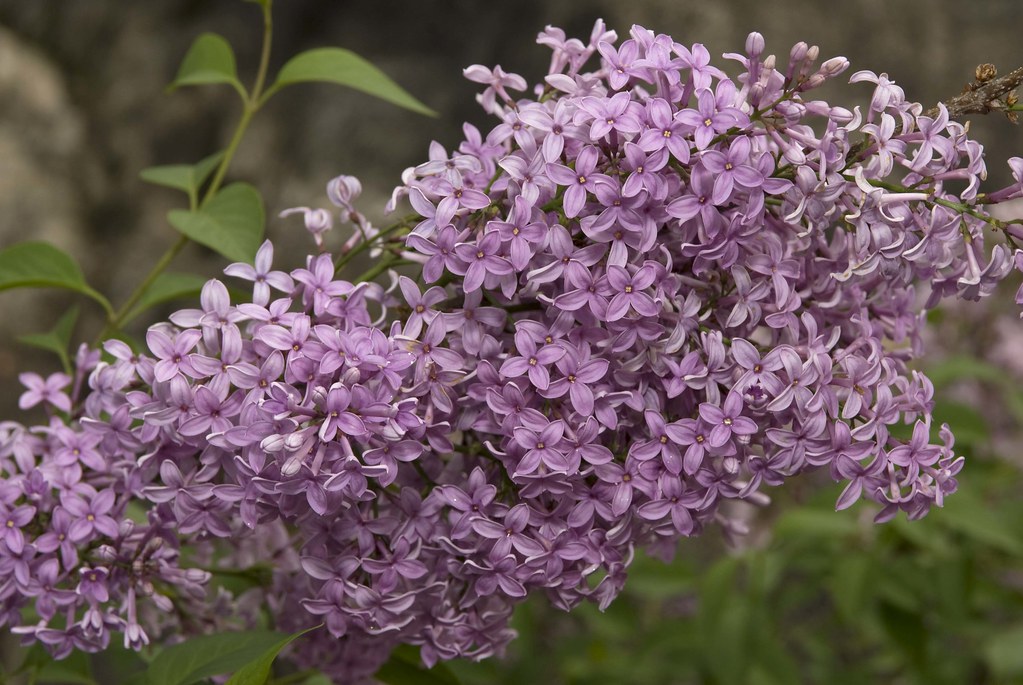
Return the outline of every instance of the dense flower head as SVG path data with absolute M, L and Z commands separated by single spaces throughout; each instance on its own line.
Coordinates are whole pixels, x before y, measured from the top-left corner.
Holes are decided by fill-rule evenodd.
M 335 179 L 327 189 L 344 222 L 359 227 L 338 258 L 322 252 L 289 273 L 272 270 L 273 246 L 263 245 L 253 266 L 231 265 L 226 274 L 254 283 L 251 301 L 233 304 L 223 283 L 209 281 L 198 309 L 183 310 L 147 332 L 148 355 L 111 340 L 103 359 L 83 353 L 76 377 L 23 375 L 22 407 L 44 405 L 52 420 L 39 426 L 0 423 L 0 607 L 0 621 L 59 654 L 104 648 L 114 631 L 136 649 L 184 616 L 197 631 L 249 620 L 243 609 L 225 616 L 222 601 L 203 599 L 202 586 L 219 569 L 272 563 L 272 584 L 258 591 L 284 630 L 324 625 L 298 643 L 295 658 L 350 682 L 373 673 L 396 643 L 417 644 L 425 661 L 494 655 L 514 636 L 507 624 L 515 603 L 536 590 L 564 609 L 590 599 L 605 608 L 621 589 L 637 546 L 668 555 L 680 540 L 713 525 L 741 534 L 728 500 L 767 501 L 763 489 L 820 466 L 845 483 L 837 509 L 863 498 L 879 503 L 878 522 L 904 512 L 917 519 L 955 490 L 960 467 L 949 428 L 932 426 L 933 385 L 907 363 L 922 352 L 923 313 L 947 296 L 975 299 L 989 293 L 1013 265 L 1013 253 L 1001 243 L 985 248 L 990 227 L 1015 235 L 985 213 L 983 201 L 1018 198 L 1023 186 L 982 195 L 983 152 L 941 105 L 932 117 L 884 75 L 858 71 L 851 80 L 875 85 L 868 103 L 848 110 L 807 95 L 848 68 L 843 57 L 816 64 L 816 50 L 797 44 L 784 70 L 753 33 L 743 54 L 728 54 L 741 73 L 730 79 L 702 45 L 686 46 L 637 26 L 623 42 L 599 21 L 587 44 L 548 27 L 538 41 L 552 49 L 551 71 L 528 98 L 522 76 L 471 66 L 464 75 L 486 87 L 478 100 L 499 122 L 486 134 L 469 125 L 457 150 L 432 145 L 428 162 L 406 171 L 391 206 L 406 198 L 417 214 L 389 229 L 377 230 L 352 204 L 362 187 L 352 176 Z M 338 276 L 353 251 L 373 245 L 379 260 L 399 258 L 422 265 L 384 286 Z M 333 220 L 326 211 L 300 208 L 319 247 Z

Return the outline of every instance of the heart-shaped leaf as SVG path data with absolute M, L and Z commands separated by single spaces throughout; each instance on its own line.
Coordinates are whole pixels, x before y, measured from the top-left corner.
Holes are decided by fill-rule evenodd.
M 58 661 L 53 658 L 42 646 L 37 643 L 28 652 L 24 661 L 14 674 L 29 674 L 29 682 L 38 682 L 66 685 L 96 685 L 96 681 L 93 677 L 89 655 L 83 652 L 73 652 L 65 659 Z M 8 681 L 0 679 L 3 683 Z
M 235 56 L 229 42 L 218 34 L 204 33 L 195 39 L 179 66 L 178 72 L 170 87 L 174 88 L 189 85 L 230 84 L 245 96 L 245 91 L 237 77 Z
M 148 669 L 148 685 L 191 685 L 209 677 L 233 672 L 262 657 L 267 651 L 289 636 L 271 631 L 248 631 L 196 637 L 185 642 L 166 648 L 155 657 Z
M 74 326 L 80 309 L 75 305 L 67 311 L 58 321 L 53 329 L 47 332 L 20 336 L 18 340 L 25 344 L 56 353 L 60 359 L 66 372 L 70 374 L 72 370 L 68 351 L 73 333 Z
M 301 53 L 290 59 L 281 69 L 267 96 L 287 85 L 305 82 L 325 82 L 350 87 L 412 111 L 429 116 L 436 116 L 436 113 L 403 89 L 379 69 L 357 54 L 343 48 L 318 48 Z
M 27 287 L 50 287 L 67 289 L 86 295 L 101 304 L 108 313 L 112 314 L 112 307 L 107 299 L 88 285 L 78 265 L 72 257 L 50 244 L 41 242 L 23 242 L 0 251 L 0 290 Z
M 228 680 L 227 685 L 265 685 L 269 677 L 272 665 L 281 650 L 300 636 L 317 628 L 312 628 L 289 635 L 265 651 L 260 657 L 241 668 Z
M 233 261 L 252 262 L 263 238 L 265 216 L 261 197 L 254 187 L 245 183 L 234 183 L 222 189 L 203 207 L 195 211 L 173 210 L 168 215 L 169 222 L 180 232 L 199 243 L 207 246 Z
M 218 152 L 193 165 L 181 164 L 156 166 L 145 169 L 140 172 L 140 177 L 147 182 L 184 191 L 192 198 L 196 197 L 199 189 L 223 158 L 223 152 Z
M 188 298 L 197 296 L 207 281 L 204 277 L 194 274 L 184 273 L 166 272 L 159 275 L 145 291 L 134 307 L 124 319 L 122 325 L 131 320 L 143 312 L 156 305 L 175 300 Z

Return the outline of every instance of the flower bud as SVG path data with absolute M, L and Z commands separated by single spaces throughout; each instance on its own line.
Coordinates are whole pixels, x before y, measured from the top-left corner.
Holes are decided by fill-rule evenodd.
M 975 70 L 975 77 L 977 82 L 984 83 L 991 80 L 997 76 L 997 68 L 992 63 L 985 63 L 977 66 Z
M 195 568 L 190 568 L 185 570 L 184 573 L 185 580 L 191 583 L 203 584 L 208 582 L 211 576 L 210 572 Z
M 285 447 L 285 437 L 279 434 L 275 434 L 263 439 L 260 443 L 260 448 L 264 451 L 270 453 L 276 453 L 282 451 Z
M 350 207 L 351 203 L 360 196 L 362 189 L 360 181 L 354 176 L 341 175 L 328 182 L 327 187 L 327 191 L 328 199 L 335 205 L 339 207 Z
M 305 436 L 305 432 L 297 432 L 295 433 L 291 433 L 284 437 L 283 443 L 285 448 L 290 451 L 296 450 L 300 448 L 304 442 Z
M 117 558 L 117 554 L 114 548 L 109 545 L 101 545 L 95 552 L 96 559 L 107 563 L 111 563 L 115 562 Z
M 746 40 L 745 47 L 746 53 L 753 59 L 758 58 L 763 52 L 765 48 L 765 38 L 758 32 L 753 31 L 749 34 Z
M 809 46 L 804 41 L 800 41 L 791 48 L 789 60 L 793 64 L 801 62 L 806 59 Z
M 829 59 L 822 64 L 820 70 L 826 77 L 830 78 L 838 75 L 845 71 L 849 66 L 849 61 L 846 57 L 838 56 Z
M 807 79 L 799 86 L 798 90 L 802 92 L 808 91 L 821 86 L 826 81 L 826 77 L 820 73 L 815 73 Z
M 153 593 L 151 599 L 151 600 L 157 608 L 165 612 L 172 612 L 174 608 L 173 602 L 166 596 Z
M 305 216 L 305 224 L 307 229 L 310 233 L 317 234 L 324 233 L 332 228 L 332 217 L 325 209 L 317 209 L 309 212 Z
M 286 477 L 291 477 L 297 474 L 301 470 L 304 454 L 300 454 L 293 457 L 289 458 L 281 468 L 281 474 Z

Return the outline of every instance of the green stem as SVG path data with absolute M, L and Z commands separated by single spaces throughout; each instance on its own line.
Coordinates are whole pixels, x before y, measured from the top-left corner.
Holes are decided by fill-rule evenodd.
M 250 102 L 254 110 L 258 110 L 262 104 L 260 100 L 267 77 L 272 40 L 273 25 L 272 18 L 272 0 L 267 0 L 262 4 L 264 29 L 261 53 L 256 79 L 251 93 Z
M 398 258 L 396 255 L 390 254 L 381 259 L 379 263 L 356 278 L 353 282 L 355 283 L 370 282 L 391 267 L 406 265 L 416 263 L 412 261 Z
M 261 105 L 260 99 L 267 75 L 272 38 L 272 17 L 271 12 L 272 0 L 267 0 L 263 5 L 264 33 L 260 61 L 254 86 L 251 93 L 244 101 L 243 110 L 227 148 L 221 161 L 201 200 L 196 208 L 194 199 L 190 198 L 191 209 L 195 211 L 204 207 L 216 194 L 223 182 L 234 156 L 237 151 L 253 117 Z M 144 279 L 117 311 L 109 314 L 107 323 L 95 341 L 94 346 L 109 335 L 119 330 L 134 307 L 156 280 L 191 241 L 187 236 L 181 235 L 173 245 L 163 254 Z
M 199 204 L 200 209 L 204 206 L 213 198 L 220 187 L 233 158 L 247 130 L 252 118 L 262 105 L 260 101 L 268 69 L 273 27 L 271 11 L 272 0 L 268 0 L 263 6 L 264 16 L 264 27 L 263 40 L 260 61 L 255 82 L 252 91 L 244 105 L 243 111 L 235 130 L 216 172 Z
M 161 256 L 159 260 L 150 271 L 140 285 L 136 287 L 124 304 L 109 318 L 107 324 L 98 337 L 96 343 L 107 337 L 109 333 L 118 331 L 133 308 L 152 284 L 189 242 L 189 237 L 181 235 L 175 243 Z
M 418 217 L 414 216 L 409 216 L 396 223 L 389 226 L 373 237 L 359 244 L 346 254 L 340 256 L 335 262 L 335 276 L 353 259 L 360 254 L 369 249 L 378 243 L 384 238 L 404 228 L 406 228 Z
M 929 199 L 923 200 L 926 204 L 937 205 L 974 217 L 986 223 L 999 230 L 1004 230 L 1008 223 L 997 219 L 968 205 L 933 196 Z M 915 189 L 877 179 L 868 179 L 867 182 L 875 187 L 898 193 L 926 192 L 929 196 L 932 192 L 928 189 Z M 853 183 L 854 179 L 843 173 L 843 178 Z

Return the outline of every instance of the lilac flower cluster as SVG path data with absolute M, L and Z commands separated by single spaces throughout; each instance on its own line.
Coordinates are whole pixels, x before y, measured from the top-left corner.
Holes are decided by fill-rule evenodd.
M 762 490 L 810 468 L 825 467 L 846 486 L 836 505 L 842 510 L 863 497 L 880 503 L 879 522 L 903 512 L 917 519 L 954 490 L 961 464 L 946 426 L 932 443 L 932 385 L 906 363 L 919 354 L 924 312 L 946 296 L 985 296 L 1013 265 L 1010 249 L 984 246 L 992 226 L 1014 241 L 1013 229 L 990 218 L 982 204 L 1019 197 L 1023 183 L 984 197 L 982 149 L 944 109 L 929 117 L 886 76 L 859 71 L 851 80 L 875 85 L 865 111 L 829 105 L 806 94 L 847 69 L 843 57 L 817 64 L 817 49 L 799 43 L 782 70 L 758 33 L 748 38 L 736 80 L 711 64 L 708 50 L 636 27 L 623 43 L 599 22 L 587 44 L 549 27 L 538 40 L 553 50 L 550 73 L 531 98 L 515 99 L 526 81 L 499 68 L 470 67 L 465 76 L 486 86 L 479 102 L 500 122 L 486 135 L 469 125 L 456 152 L 432 145 L 428 162 L 407 171 L 391 205 L 407 197 L 417 217 L 379 231 L 351 206 L 361 188 L 348 176 L 332 181 L 330 198 L 360 230 L 345 252 L 373 246 L 383 267 L 411 260 L 422 268 L 392 278 L 392 287 L 341 279 L 328 253 L 289 273 L 272 270 L 272 245 L 264 244 L 254 266 L 232 265 L 227 273 L 253 282 L 252 300 L 234 305 L 219 280 L 206 284 L 199 309 L 181 311 L 148 331 L 149 356 L 109 340 L 104 359 L 83 350 L 75 378 L 26 376 L 22 407 L 44 403 L 54 416 L 47 425 L 0 425 L 1 622 L 61 654 L 103 648 L 114 630 L 135 648 L 179 621 L 222 621 L 200 591 L 210 572 L 273 559 L 273 583 L 261 594 L 280 629 L 325 625 L 298 643 L 294 658 L 350 682 L 373 673 L 396 643 L 417 644 L 426 663 L 457 657 L 486 658 L 513 638 L 507 622 L 516 603 L 535 590 L 566 610 L 587 599 L 605 607 L 621 589 L 636 546 L 670 555 L 679 540 L 715 523 L 740 534 L 728 500 L 768 501 Z M 333 219 L 324 211 L 301 208 L 319 246 Z M 892 436 L 896 425 L 912 426 L 908 442 Z

